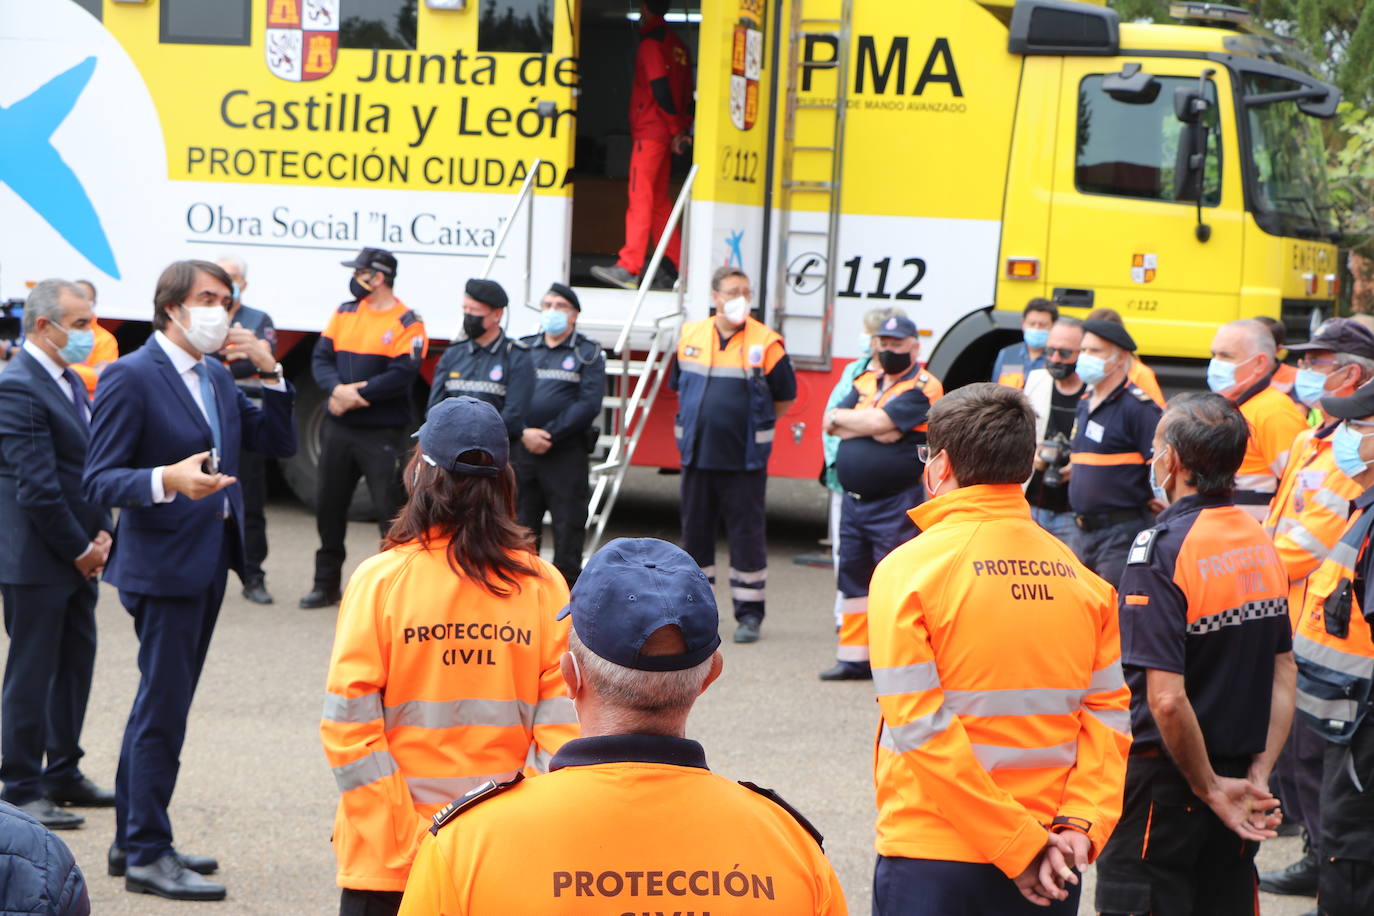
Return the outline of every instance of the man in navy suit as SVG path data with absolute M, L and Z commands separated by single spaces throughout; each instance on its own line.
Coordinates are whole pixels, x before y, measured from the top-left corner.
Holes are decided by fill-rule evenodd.
M 83 493 L 92 502 L 123 507 L 104 579 L 117 587 L 138 633 L 140 682 L 126 728 L 116 780 L 116 834 L 109 861 L 111 874 L 125 874 L 126 890 L 188 900 L 223 899 L 225 888 L 200 876 L 217 870 L 216 860 L 177 853 L 167 810 L 175 785 L 188 712 L 223 598 L 228 570 L 241 571 L 244 560 L 244 505 L 235 474 L 242 447 L 274 457 L 290 457 L 296 446 L 291 393 L 268 346 L 249 331 L 227 327 L 232 281 L 218 265 L 204 261 L 178 261 L 159 277 L 154 297 L 153 336 L 144 346 L 105 369 L 97 393 Z M 204 358 L 222 349 L 232 358 L 247 358 L 256 366 L 264 388 L 261 407 L 248 401 L 220 360 Z
M 61 280 L 45 280 L 32 289 L 24 308 L 25 343 L 0 378 L 0 532 L 4 532 L 5 549 L 0 552 L 0 592 L 3 596 L 5 627 L 10 639 L 0 704 L 0 778 L 5 784 L 1 797 L 51 829 L 78 828 L 85 819 L 56 805 L 113 806 L 113 793 L 98 788 L 79 770 L 81 730 L 91 685 L 96 646 L 97 575 L 107 558 L 113 526 L 106 508 L 82 500 L 81 477 L 89 439 L 89 411 L 84 384 L 68 366 L 88 356 L 95 314 L 80 288 Z

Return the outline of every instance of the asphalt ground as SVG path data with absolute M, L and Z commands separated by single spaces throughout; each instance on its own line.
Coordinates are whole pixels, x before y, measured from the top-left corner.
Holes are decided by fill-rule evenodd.
M 218 857 L 230 897 L 223 903 L 178 903 L 125 892 L 122 880 L 106 876 L 105 855 L 113 834 L 113 809 L 85 809 L 85 827 L 61 833 L 87 877 L 95 915 L 168 913 L 202 908 L 216 913 L 285 916 L 338 912 L 333 853 L 329 841 L 337 793 L 320 747 L 317 728 L 335 617 L 331 610 L 299 611 L 295 600 L 310 587 L 316 541 L 313 517 L 299 504 L 284 497 L 269 506 L 268 586 L 278 600 L 274 606 L 260 607 L 243 600 L 233 574 L 192 714 L 171 814 L 179 850 Z M 774 788 L 819 827 L 854 914 L 869 913 L 874 811 L 871 770 L 877 711 L 869 683 L 819 683 L 815 674 L 833 662 L 833 579 L 829 570 L 795 564 L 796 556 L 817 553 L 824 530 L 826 495 L 814 482 L 774 480 L 769 491 L 770 566 L 768 615 L 759 644 L 734 646 L 727 582 L 719 586 L 725 672 L 700 701 L 689 723 L 689 735 L 703 743 L 714 771 Z M 86 774 L 112 788 L 121 734 L 137 683 L 135 636 L 114 589 L 103 586 L 98 610 L 99 650 L 84 737 Z M 677 478 L 636 468 L 628 479 L 610 532 L 615 535 L 678 537 Z M 376 548 L 376 526 L 353 522 L 349 532 L 348 572 Z M 1266 842 L 1259 855 L 1260 869 L 1283 865 L 1300 855 L 1297 839 Z M 1261 896 L 1264 916 L 1296 916 L 1313 908 L 1311 899 Z M 1081 911 L 1091 913 L 1091 869 Z M 728 563 L 722 542 L 719 563 Z

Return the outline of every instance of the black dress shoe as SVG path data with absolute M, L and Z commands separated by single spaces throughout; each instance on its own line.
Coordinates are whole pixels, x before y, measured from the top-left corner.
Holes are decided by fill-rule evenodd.
M 212 874 L 217 871 L 219 866 L 217 860 L 211 857 L 187 855 L 177 852 L 173 852 L 185 867 L 199 874 L 204 875 Z M 115 877 L 121 877 L 126 874 L 127 862 L 127 851 L 113 843 L 108 850 L 107 859 L 108 875 Z
M 1318 885 L 1318 861 L 1309 849 L 1302 858 L 1283 869 L 1262 873 L 1259 879 L 1260 889 L 1268 893 L 1283 895 L 1306 896 L 1316 896 Z
M 833 667 L 822 672 L 818 676 L 820 680 L 827 681 L 860 680 L 872 680 L 871 668 L 869 662 L 857 662 L 839 661 Z
M 33 818 L 50 830 L 76 829 L 84 824 L 85 818 L 60 808 L 47 798 L 42 798 L 16 806 L 19 810 Z
M 757 617 L 749 616 L 740 619 L 733 635 L 733 643 L 752 643 L 757 642 L 760 636 L 761 621 Z
M 242 591 L 243 597 L 253 603 L 261 605 L 270 605 L 274 603 L 274 597 L 266 590 L 264 582 L 260 581 L 254 581 L 245 585 Z
M 330 590 L 317 586 L 299 600 L 299 607 L 303 609 L 314 609 L 326 607 L 337 604 L 340 600 L 340 592 L 336 589 Z
M 89 778 L 82 777 L 79 781 L 57 790 L 49 791 L 48 796 L 56 805 L 83 807 L 115 807 L 115 792 L 97 787 Z
M 223 900 L 226 896 L 226 890 L 223 885 L 209 881 L 187 868 L 176 854 L 169 852 L 150 865 L 141 866 L 129 865 L 125 875 L 125 889 L 130 892 L 154 894 L 168 899 L 179 900 Z

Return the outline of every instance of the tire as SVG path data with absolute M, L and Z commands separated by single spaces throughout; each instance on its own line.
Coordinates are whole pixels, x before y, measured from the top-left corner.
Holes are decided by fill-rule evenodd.
M 326 397 L 307 369 L 291 379 L 296 391 L 294 411 L 298 436 L 298 450 L 292 458 L 279 462 L 284 478 L 292 491 L 313 513 L 317 508 L 318 466 L 322 428 L 326 415 Z M 349 508 L 349 519 L 355 521 L 376 521 L 376 513 L 364 480 L 360 479 Z

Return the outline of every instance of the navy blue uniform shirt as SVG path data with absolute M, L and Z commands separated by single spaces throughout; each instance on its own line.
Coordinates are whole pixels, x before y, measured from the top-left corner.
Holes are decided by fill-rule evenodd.
M 535 377 L 533 392 L 525 418 L 525 426 L 544 429 L 555 443 L 584 434 L 600 414 L 605 390 L 605 355 L 598 343 L 574 331 L 552 348 L 542 333 L 521 338 L 521 343 L 527 346 Z
M 1074 513 L 1091 514 L 1123 509 L 1143 509 L 1152 497 L 1148 478 L 1154 432 L 1163 411 L 1147 394 L 1126 379 L 1094 408 L 1090 409 L 1090 390 L 1079 403 L 1071 442 L 1072 470 L 1069 485 L 1069 501 Z
M 535 377 L 528 347 L 501 331 L 491 343 L 484 347 L 469 339 L 454 342 L 444 353 L 436 368 L 428 408 L 449 397 L 466 395 L 488 402 L 500 411 L 510 439 L 518 439 L 529 424 L 525 419 L 534 387 Z

